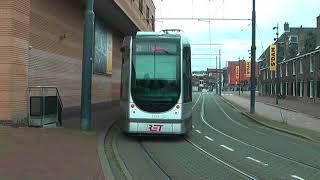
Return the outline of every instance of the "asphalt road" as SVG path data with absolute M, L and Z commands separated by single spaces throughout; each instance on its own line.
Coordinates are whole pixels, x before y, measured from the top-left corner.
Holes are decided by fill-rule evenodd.
M 243 116 L 223 102 L 219 97 L 211 93 L 193 93 L 193 128 L 188 137 L 184 138 L 178 137 L 152 137 L 146 138 L 125 136 L 117 129 L 115 139 L 120 159 L 132 179 L 245 179 L 320 179 L 320 145 L 258 125 Z

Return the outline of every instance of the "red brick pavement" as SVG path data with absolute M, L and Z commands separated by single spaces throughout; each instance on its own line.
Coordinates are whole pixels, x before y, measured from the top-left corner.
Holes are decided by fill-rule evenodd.
M 80 126 L 80 108 L 73 108 L 64 110 L 63 128 L 46 129 L 36 128 L 22 128 L 2 127 L 0 124 L 0 180 L 89 180 L 100 180 L 104 179 L 97 150 L 97 133 L 104 129 L 107 124 L 118 118 L 119 110 L 118 101 L 113 102 L 96 104 L 92 106 L 92 132 L 84 133 L 79 130 Z
M 83 133 L 79 131 L 61 128 L 51 129 L 21 128 L 0 127 L 0 179 L 7 180 L 62 180 L 97 180 L 104 179 L 100 166 L 99 158 L 96 150 L 97 144 L 97 138 L 95 133 Z

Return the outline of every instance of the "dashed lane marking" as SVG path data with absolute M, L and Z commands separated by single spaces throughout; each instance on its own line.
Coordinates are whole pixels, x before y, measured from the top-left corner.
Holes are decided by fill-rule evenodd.
M 304 179 L 296 175 L 291 175 L 291 177 L 296 179 L 303 180 L 304 180 Z
M 196 132 L 200 134 L 201 134 L 201 131 L 197 129 Z
M 251 157 L 245 157 L 248 159 L 260 164 L 266 166 L 268 166 L 268 164 L 261 161 L 253 158 Z
M 219 145 L 222 147 L 230 151 L 234 151 L 235 150 L 225 145 Z
M 215 141 L 213 139 L 207 136 L 205 136 L 205 138 L 211 141 Z

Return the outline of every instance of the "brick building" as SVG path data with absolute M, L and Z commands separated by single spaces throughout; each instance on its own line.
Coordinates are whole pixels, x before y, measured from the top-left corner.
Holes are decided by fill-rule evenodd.
M 80 104 L 83 37 L 83 27 L 84 19 L 85 1 L 71 0 L 0 0 L 0 122 L 8 122 L 19 119 L 25 119 L 27 116 L 28 88 L 32 86 L 54 86 L 58 88 L 65 109 L 79 108 Z M 119 100 L 119 95 L 121 71 L 121 58 L 120 47 L 124 36 L 134 34 L 138 31 L 151 31 L 155 29 L 153 20 L 155 13 L 155 7 L 152 0 L 116 0 L 112 1 L 100 0 L 95 0 L 94 10 L 95 12 L 95 57 L 93 63 L 92 94 L 92 103 L 110 102 Z
M 221 79 L 223 82 L 223 75 L 222 77 L 223 69 L 215 69 L 207 68 L 207 89 L 211 91 L 211 90 L 216 89 L 217 89 L 218 85 L 217 83 L 219 82 L 219 75 L 221 75 Z
M 245 61 L 246 60 L 241 60 L 239 61 L 228 61 L 228 65 L 227 69 L 228 79 L 227 85 L 229 89 L 239 88 L 238 87 L 240 83 L 246 89 L 250 88 L 249 87 L 250 79 L 250 71 L 248 71 L 246 70 L 247 62 L 249 62 L 250 62 L 249 60 Z M 259 74 L 259 66 L 257 62 L 256 64 L 256 75 L 258 78 Z M 236 67 L 238 66 L 239 68 L 239 72 L 237 76 L 237 72 Z M 251 67 L 250 63 L 249 63 L 250 67 Z
M 270 71 L 269 64 L 269 47 L 258 59 L 261 63 L 260 88 L 261 95 L 274 96 L 277 94 L 281 95 L 282 97 L 299 100 L 306 102 L 319 102 L 320 94 L 320 19 L 320 15 L 316 19 L 316 28 L 294 27 L 290 28 L 288 23 L 284 23 L 284 32 L 274 44 L 277 45 L 278 60 L 277 71 Z

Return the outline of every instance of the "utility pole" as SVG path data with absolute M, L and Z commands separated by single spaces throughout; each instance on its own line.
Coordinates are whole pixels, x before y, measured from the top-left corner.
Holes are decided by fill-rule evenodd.
M 221 75 L 222 77 L 222 72 L 219 72 L 219 96 L 221 96 L 222 86 L 222 80 Z M 221 70 L 221 51 L 219 48 L 219 70 Z
M 277 77 L 275 77 L 275 94 L 276 104 L 278 104 L 278 84 L 277 86 L 278 82 L 278 66 L 279 64 L 277 60 L 277 62 L 276 68 L 275 70 L 275 74 L 277 74 Z M 279 33 L 278 31 L 279 27 L 277 22 L 277 26 L 273 27 L 273 30 L 277 29 L 276 30 L 276 38 L 274 38 L 274 40 L 277 46 L 277 58 L 278 60 L 279 54 L 279 46 L 278 37 Z M 269 72 L 272 73 L 272 71 Z M 268 72 L 268 69 L 267 70 Z
M 218 94 L 219 93 L 218 88 L 218 81 L 217 83 L 218 78 L 217 75 L 218 75 L 217 71 L 218 65 L 218 57 L 216 54 L 216 67 L 215 80 L 216 94 Z
M 94 51 L 93 53 L 94 41 L 94 16 L 93 8 L 94 0 L 86 0 L 85 20 L 84 27 L 83 53 L 82 70 L 82 76 L 81 99 L 81 130 L 90 130 L 91 128 L 91 96 L 92 74 L 92 66 Z
M 240 97 L 241 85 L 241 61 L 240 56 L 238 60 L 239 72 L 239 88 L 238 89 L 239 95 Z
M 250 113 L 255 113 L 255 97 L 256 73 L 256 61 L 255 63 L 256 55 L 256 17 L 255 4 L 255 0 L 253 0 L 252 20 L 252 36 L 251 57 L 251 92 L 250 97 L 251 95 L 250 102 Z

